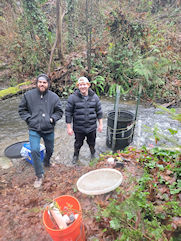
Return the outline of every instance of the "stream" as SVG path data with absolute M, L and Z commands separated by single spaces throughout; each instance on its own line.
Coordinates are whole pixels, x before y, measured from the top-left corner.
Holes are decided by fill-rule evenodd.
M 153 134 L 153 130 L 156 125 L 160 131 L 161 130 L 163 134 L 169 136 L 168 128 L 173 129 L 178 131 L 176 135 L 177 140 L 181 145 L 181 124 L 177 121 L 172 119 L 166 114 L 157 114 L 158 110 L 153 107 L 147 107 L 142 104 L 140 104 L 138 108 L 138 112 L 133 141 L 130 145 L 140 148 L 143 144 L 144 145 L 149 147 L 156 146 Z M 0 101 L 0 160 L 4 159 L 4 151 L 6 147 L 17 142 L 24 141 L 28 140 L 28 130 L 25 122 L 21 120 L 18 114 L 18 106 L 20 102 L 22 96 L 18 96 L 10 99 Z M 57 122 L 55 129 L 55 144 L 54 153 L 51 159 L 55 162 L 60 163 L 67 165 L 71 165 L 73 153 L 74 136 L 69 136 L 67 133 L 65 121 L 65 115 L 63 118 Z M 115 99 L 110 99 L 102 98 L 101 100 L 103 112 L 103 133 L 97 133 L 96 146 L 96 157 L 98 157 L 100 153 L 106 152 L 110 152 L 112 150 L 106 146 L 107 128 L 107 121 L 108 113 L 114 109 L 114 105 Z M 88 146 L 85 141 L 80 153 L 80 162 L 84 165 L 88 165 L 90 158 L 90 154 Z M 136 101 L 120 101 L 119 105 L 119 109 L 124 111 L 125 110 L 129 111 L 135 114 L 136 108 Z M 171 143 L 164 141 L 157 142 L 157 146 L 163 146 L 172 147 Z M 65 109 L 66 101 L 65 98 L 62 102 L 63 111 Z M 181 110 L 179 108 L 176 110 L 178 114 Z M 20 160 L 14 159 L 11 161 L 16 162 Z

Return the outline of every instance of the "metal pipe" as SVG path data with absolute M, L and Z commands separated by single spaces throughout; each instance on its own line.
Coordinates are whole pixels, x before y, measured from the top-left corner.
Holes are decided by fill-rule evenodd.
M 115 108 L 115 112 L 114 127 L 113 131 L 112 144 L 112 149 L 114 153 L 116 141 L 116 135 L 117 125 L 118 115 L 118 111 L 120 96 L 120 88 L 117 84 L 116 91 L 116 99 Z
M 138 111 L 138 107 L 140 102 L 140 98 L 142 90 L 142 84 L 139 84 L 138 90 L 137 101 L 136 109 L 134 123 L 132 137 L 131 143 L 133 140 L 134 133 L 137 117 Z

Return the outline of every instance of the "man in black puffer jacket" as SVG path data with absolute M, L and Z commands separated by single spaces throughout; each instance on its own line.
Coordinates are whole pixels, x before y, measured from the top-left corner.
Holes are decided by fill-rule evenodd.
M 96 137 L 97 121 L 98 119 L 98 131 L 101 132 L 103 127 L 102 120 L 102 113 L 101 104 L 98 96 L 94 92 L 94 91 L 90 89 L 90 83 L 86 77 L 80 77 L 77 84 L 78 87 L 73 94 L 69 96 L 65 112 L 66 117 L 67 129 L 68 134 L 71 135 L 75 134 L 74 150 L 73 165 L 77 163 L 79 156 L 80 148 L 82 147 L 85 137 L 87 138 L 87 142 L 89 146 L 91 154 L 91 158 L 95 158 L 95 143 Z M 71 125 L 73 119 L 73 130 Z
M 48 91 L 50 79 L 46 74 L 42 74 L 37 77 L 37 88 L 30 90 L 25 93 L 19 106 L 19 114 L 22 119 L 27 123 L 29 130 L 29 138 L 34 169 L 35 169 L 35 173 L 37 178 L 34 184 L 35 189 L 41 186 L 43 180 L 44 172 L 40 156 L 40 139 L 43 138 L 45 144 L 46 152 L 44 159 L 44 166 L 50 166 L 50 159 L 53 153 L 54 143 L 54 127 L 57 121 L 62 118 L 63 112 L 61 107 L 61 103 L 59 98 L 56 94 L 49 90 Z

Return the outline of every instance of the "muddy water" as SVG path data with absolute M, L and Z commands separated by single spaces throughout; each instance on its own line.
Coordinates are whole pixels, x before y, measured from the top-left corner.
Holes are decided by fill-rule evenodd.
M 155 125 L 165 134 L 169 135 L 168 128 L 178 130 L 177 137 L 178 141 L 181 142 L 181 132 L 180 123 L 176 121 L 171 119 L 165 114 L 157 114 L 157 110 L 153 107 L 146 107 L 140 104 L 138 110 L 137 122 L 136 123 L 133 141 L 131 145 L 138 147 L 143 145 L 150 146 L 155 145 L 154 138 L 152 132 Z M 25 122 L 21 120 L 18 114 L 18 107 L 21 97 L 21 96 L 1 101 L 0 102 L 0 154 L 1 160 L 4 156 L 4 151 L 6 147 L 17 142 L 22 141 L 28 140 L 28 130 Z M 71 165 L 71 161 L 73 154 L 73 150 L 74 136 L 68 136 L 66 131 L 65 116 L 63 117 L 57 124 L 55 130 L 55 148 L 54 153 L 52 158 L 55 162 L 59 162 L 63 163 L 67 165 Z M 111 151 L 111 149 L 106 146 L 106 141 L 107 119 L 108 113 L 114 109 L 114 99 L 101 99 L 104 116 L 103 119 L 103 126 L 104 124 L 103 132 L 97 134 L 96 145 L 96 156 L 103 152 Z M 86 141 L 80 152 L 80 160 L 83 165 L 87 165 L 90 159 L 90 154 Z M 126 102 L 120 102 L 119 106 L 121 110 L 126 110 L 130 111 L 135 115 L 136 106 L 136 102 Z M 157 144 L 162 145 L 170 146 L 170 143 L 165 141 Z M 65 111 L 66 100 L 62 100 L 62 106 Z M 176 111 L 180 111 L 179 109 Z

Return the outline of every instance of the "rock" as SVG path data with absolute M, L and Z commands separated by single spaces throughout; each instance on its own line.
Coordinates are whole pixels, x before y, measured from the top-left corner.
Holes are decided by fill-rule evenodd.
M 5 169 L 7 169 L 13 166 L 13 164 L 9 158 L 5 157 L 0 157 L 0 168 Z

